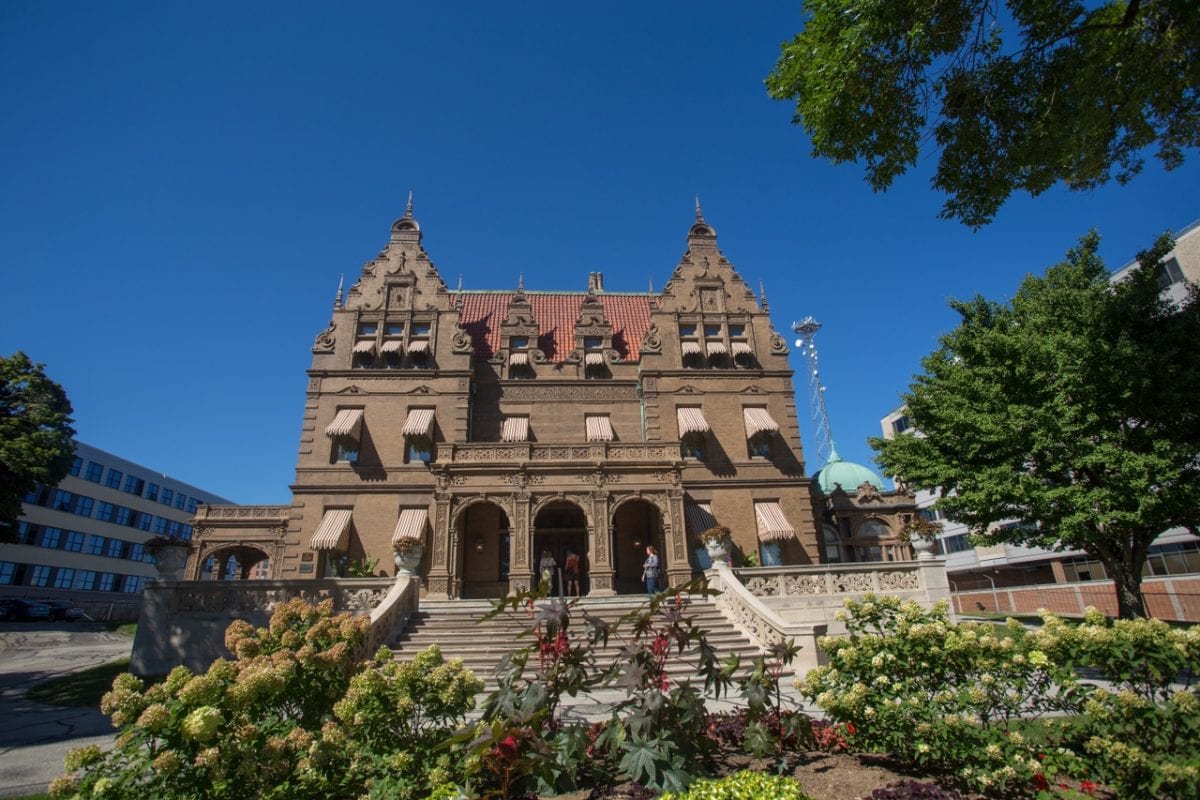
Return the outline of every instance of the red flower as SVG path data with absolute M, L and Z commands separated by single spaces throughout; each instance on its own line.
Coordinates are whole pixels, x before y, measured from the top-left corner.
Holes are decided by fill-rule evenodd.
M 1080 787 L 1083 792 L 1090 796 L 1095 796 L 1096 788 L 1096 784 L 1090 780 L 1081 780 Z
M 852 735 L 856 734 L 856 729 L 853 723 L 848 723 L 844 726 L 848 734 Z
M 1037 790 L 1049 790 L 1049 782 L 1043 773 L 1038 773 L 1033 776 L 1032 782 Z

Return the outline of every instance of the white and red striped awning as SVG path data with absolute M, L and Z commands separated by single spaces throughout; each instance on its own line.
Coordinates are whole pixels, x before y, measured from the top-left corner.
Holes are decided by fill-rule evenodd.
M 585 417 L 586 437 L 587 441 L 611 441 L 615 438 L 611 424 L 610 417 L 606 415 L 590 415 Z
M 701 354 L 703 352 L 699 343 L 694 341 L 683 341 L 681 344 L 681 350 L 683 355 Z
M 363 339 L 356 342 L 353 348 L 353 352 L 357 354 L 366 353 L 373 353 L 375 349 L 375 339 Z
M 733 356 L 734 355 L 748 355 L 752 353 L 750 345 L 746 342 L 733 342 L 731 346 Z
M 518 351 L 510 354 L 509 359 L 509 365 L 528 365 L 528 353 L 524 351 Z
M 403 349 L 403 341 L 398 339 L 390 340 L 384 342 L 381 348 L 381 353 L 400 353 Z
M 418 339 L 409 341 L 408 351 L 410 354 L 417 353 L 427 353 L 429 350 L 429 341 L 426 339 Z
M 796 537 L 795 531 L 787 520 L 778 502 L 770 501 L 768 502 L 758 502 L 754 504 L 757 522 L 759 540 L 764 542 Z
M 423 541 L 428 518 L 428 510 L 424 508 L 407 508 L 401 510 L 391 541 L 394 543 L 402 539 L 419 539 Z
M 725 354 L 727 350 L 724 342 L 716 341 L 711 341 L 706 343 L 706 350 L 709 355 Z
M 352 515 L 352 509 L 330 509 L 325 511 L 324 515 L 310 542 L 311 550 L 345 550 L 348 543 L 349 532 Z
M 505 442 L 517 442 L 528 441 L 529 431 L 529 418 L 524 416 L 519 417 L 509 417 L 504 420 L 501 432 L 501 440 Z
M 402 430 L 402 436 L 413 437 L 430 436 L 432 432 L 435 409 L 411 409 Z
M 604 365 L 604 358 L 602 353 L 598 352 L 589 352 L 585 354 L 585 365 Z
M 358 439 L 364 412 L 360 407 L 353 409 L 343 409 L 339 410 L 333 421 L 326 428 L 326 436 L 332 439 L 339 438 L 347 438 Z
M 692 433 L 704 433 L 709 431 L 710 427 L 703 415 L 700 408 L 689 407 L 677 408 L 677 416 L 679 428 L 679 435 L 682 437 L 687 434 Z
M 694 535 L 701 533 L 717 525 L 717 521 L 712 512 L 711 504 L 706 502 L 687 502 L 685 506 L 685 525 L 688 532 Z
M 744 408 L 744 423 L 748 439 L 758 434 L 768 432 L 776 432 L 780 429 L 778 425 L 765 408 Z

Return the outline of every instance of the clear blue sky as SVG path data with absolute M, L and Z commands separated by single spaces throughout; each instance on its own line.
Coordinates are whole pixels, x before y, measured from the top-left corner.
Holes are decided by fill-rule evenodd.
M 429 253 L 451 286 L 461 273 L 465 288 L 512 288 L 522 271 L 529 288 L 584 290 L 589 271 L 603 271 L 609 290 L 660 288 L 683 252 L 696 192 L 726 254 L 753 287 L 764 280 L 778 329 L 810 313 L 826 325 L 818 338 L 833 430 L 844 458 L 870 462 L 867 443 L 940 335 L 956 324 L 945 300 L 976 294 L 1008 298 L 1024 275 L 1054 263 L 1088 228 L 1099 228 L 1110 268 L 1127 262 L 1157 234 L 1200 218 L 1200 158 L 1169 174 L 1152 161 L 1133 184 L 1080 195 L 1054 190 L 1037 199 L 1017 198 L 980 233 L 936 218 L 942 198 L 929 190 L 930 160 L 884 195 L 870 192 L 858 167 L 814 161 L 787 104 L 768 100 L 762 85 L 782 42 L 801 26 L 800 3 L 536 3 L 120 2 L 87 3 L 7 0 L 0 5 L 0 238 L 6 303 L 0 318 L 0 354 L 24 349 L 70 392 L 80 439 L 242 503 L 289 500 L 312 340 L 326 325 L 339 273 L 351 279 L 381 247 L 411 188 Z M 807 426 L 807 391 L 800 385 L 797 398 Z

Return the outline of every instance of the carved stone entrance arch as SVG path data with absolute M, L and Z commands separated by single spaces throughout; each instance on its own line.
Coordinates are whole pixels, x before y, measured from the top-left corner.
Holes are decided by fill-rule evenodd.
M 194 521 L 194 534 L 191 551 L 185 573 L 186 579 L 199 580 L 203 579 L 203 566 L 210 556 L 221 556 L 226 562 L 229 555 L 240 551 L 239 563 L 248 576 L 248 568 L 269 558 L 268 579 L 281 579 L 286 545 L 286 534 L 291 511 L 290 506 L 200 506 Z M 225 574 L 218 570 L 217 576 Z
M 512 572 L 513 553 L 512 540 L 513 499 L 507 496 L 473 495 L 454 499 L 451 504 L 450 523 L 450 564 L 453 577 L 454 596 L 494 598 L 507 593 L 509 577 Z

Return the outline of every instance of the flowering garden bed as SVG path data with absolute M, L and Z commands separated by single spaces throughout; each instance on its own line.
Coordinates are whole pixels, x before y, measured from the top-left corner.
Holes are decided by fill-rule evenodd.
M 85 747 L 68 757 L 66 774 L 51 786 L 55 798 L 236 800 L 244 798 L 446 800 L 453 798 L 788 798 L 818 800 L 1011 797 L 1200 797 L 1200 701 L 1189 679 L 1200 670 L 1200 627 L 1177 629 L 1152 621 L 1110 623 L 1094 613 L 1077 626 L 1048 615 L 1042 628 L 951 623 L 944 606 L 929 610 L 891 598 L 869 596 L 845 609 L 847 636 L 821 641 L 829 662 L 796 682 L 801 694 L 824 710 L 828 723 L 783 707 L 779 683 L 797 649 L 780 644 L 748 666 L 718 656 L 688 613 L 686 594 L 708 591 L 698 584 L 661 594 L 614 626 L 533 592 L 503 598 L 492 613 L 518 615 L 528 621 L 527 645 L 514 650 L 500 665 L 497 690 L 473 710 L 482 681 L 431 647 L 410 663 L 398 663 L 383 649 L 371 663 L 355 664 L 350 656 L 364 635 L 365 622 L 296 600 L 278 608 L 267 629 L 236 621 L 225 636 L 234 661 L 219 660 L 202 676 L 180 668 L 149 688 L 130 674 L 119 676 L 101 705 L 121 731 L 111 752 Z M 562 699 L 615 688 L 625 693 L 603 722 L 575 723 L 562 715 Z M 711 697 L 739 698 L 743 711 L 711 716 L 704 700 Z M 692 681 L 669 679 L 666 666 L 681 659 L 695 668 Z M 596 655 L 602 643 L 618 644 L 622 655 L 612 664 Z M 1108 682 L 1099 690 L 1076 678 L 1085 669 Z

